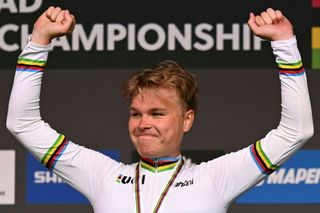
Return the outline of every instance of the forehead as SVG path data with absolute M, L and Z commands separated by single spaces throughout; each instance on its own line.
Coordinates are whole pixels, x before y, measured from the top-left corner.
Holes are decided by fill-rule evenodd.
M 151 89 L 145 89 L 143 90 L 135 96 L 133 98 L 130 106 L 136 108 L 142 105 L 146 105 L 150 107 L 170 107 L 181 106 L 181 102 L 177 92 L 175 89 L 171 88 L 155 88 Z

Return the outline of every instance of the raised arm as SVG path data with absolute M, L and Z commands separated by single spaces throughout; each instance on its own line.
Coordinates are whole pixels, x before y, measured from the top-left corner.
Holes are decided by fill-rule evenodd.
M 251 12 L 248 24 L 254 34 L 264 39 L 270 40 L 273 51 L 276 58 L 281 86 L 281 96 L 282 104 L 281 119 L 278 128 L 272 131 L 263 139 L 257 142 L 252 149 L 252 153 L 256 158 L 257 162 L 263 170 L 267 173 L 271 172 L 280 165 L 309 139 L 313 134 L 313 124 L 311 107 L 305 71 L 297 45 L 297 42 L 293 32 L 293 27 L 287 18 L 279 11 L 270 8 L 256 16 Z M 259 161 L 259 154 L 266 156 L 265 163 L 262 157 Z M 265 153 L 259 153 L 260 148 Z
M 264 137 L 248 147 L 236 152 L 234 152 L 212 161 L 206 166 L 205 171 L 210 170 L 211 179 L 216 190 L 226 204 L 227 205 L 241 193 L 253 186 L 267 175 L 275 171 L 278 167 L 301 147 L 313 134 L 313 124 L 311 107 L 308 90 L 306 75 L 297 46 L 297 42 L 293 33 L 293 29 L 291 24 L 285 16 L 279 11 L 275 11 L 272 9 L 269 9 L 256 16 L 251 12 L 248 23 L 254 34 L 260 37 L 271 41 L 271 46 L 276 59 L 281 87 L 281 118 L 278 127 L 272 130 Z
M 20 55 L 18 59 L 14 81 L 9 103 L 7 122 L 7 128 L 21 144 L 25 146 L 42 164 L 62 177 L 70 184 L 79 191 L 86 195 L 89 200 L 98 196 L 99 192 L 99 178 L 108 176 L 111 167 L 116 169 L 118 163 L 99 153 L 75 144 L 70 141 L 62 134 L 51 128 L 49 124 L 42 120 L 40 113 L 40 95 L 42 79 L 49 51 L 52 45 L 51 40 L 56 37 L 65 35 L 73 30 L 75 24 L 75 20 L 68 10 L 62 10 L 58 8 L 51 7 L 43 13 L 35 23 L 31 39 Z
M 40 159 L 44 165 L 51 169 L 54 163 L 50 153 L 42 153 L 48 151 L 61 153 L 67 145 L 67 142 L 64 136 L 57 133 L 53 130 L 41 119 L 40 110 L 40 95 L 43 72 L 45 68 L 49 51 L 52 45 L 51 40 L 56 37 L 64 35 L 73 31 L 75 23 L 74 17 L 67 11 L 59 8 L 49 7 L 37 20 L 34 25 L 31 40 L 20 55 L 17 64 L 15 77 L 8 108 L 7 125 L 8 130 L 39 159 Z M 46 146 L 51 146 L 54 144 L 56 145 L 47 150 Z

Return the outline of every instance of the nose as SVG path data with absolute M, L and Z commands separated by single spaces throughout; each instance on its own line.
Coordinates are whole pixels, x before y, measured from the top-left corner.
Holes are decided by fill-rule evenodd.
M 151 118 L 149 116 L 145 115 L 144 115 L 142 116 L 141 117 L 139 123 L 139 129 L 141 130 L 146 129 L 150 129 L 152 127 Z

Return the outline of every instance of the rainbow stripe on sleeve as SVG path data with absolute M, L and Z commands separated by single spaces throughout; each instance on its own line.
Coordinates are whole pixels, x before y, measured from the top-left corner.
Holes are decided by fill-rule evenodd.
M 44 68 L 46 64 L 46 61 L 44 60 L 34 60 L 21 57 L 19 57 L 18 60 L 16 68 L 16 71 L 25 72 L 43 72 Z
M 287 63 L 277 62 L 279 71 L 279 75 L 280 74 L 288 76 L 299 76 L 304 74 L 305 72 L 305 70 L 301 61 L 299 61 L 295 63 Z
M 251 154 L 254 161 L 262 173 L 266 174 L 270 174 L 280 167 L 272 164 L 270 160 L 264 152 L 261 146 L 261 142 L 260 140 L 253 144 L 249 147 L 250 149 Z
M 59 158 L 62 154 L 66 148 L 68 144 L 68 142 L 65 137 L 64 135 L 60 134 L 52 146 L 51 146 L 43 157 L 41 161 L 42 164 L 48 168 L 48 169 L 53 170 L 55 165 Z

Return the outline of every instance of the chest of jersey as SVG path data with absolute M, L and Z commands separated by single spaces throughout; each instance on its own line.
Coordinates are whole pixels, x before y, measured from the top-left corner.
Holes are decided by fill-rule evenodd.
M 222 213 L 226 211 L 223 203 L 218 197 L 213 189 L 212 184 L 207 177 L 202 177 L 196 173 L 191 172 L 187 170 L 182 170 L 172 184 L 163 200 L 159 212 L 213 212 Z M 96 213 L 109 212 L 136 212 L 136 207 L 137 203 L 136 199 L 135 180 L 134 171 L 123 171 L 122 173 L 118 174 L 109 182 L 105 182 L 99 200 L 93 205 Z M 141 212 L 153 212 L 156 205 L 168 182 L 174 171 L 169 171 L 157 173 L 142 170 L 139 181 L 140 193 Z

